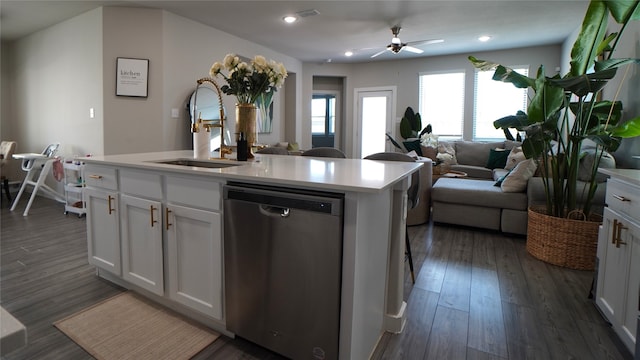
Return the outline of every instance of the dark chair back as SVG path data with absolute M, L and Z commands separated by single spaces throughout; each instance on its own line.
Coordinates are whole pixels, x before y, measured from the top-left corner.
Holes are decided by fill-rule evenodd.
M 285 155 L 289 155 L 289 153 L 287 149 L 283 147 L 266 147 L 255 152 L 258 154 L 266 154 Z
M 340 150 L 336 148 L 330 147 L 318 147 L 303 151 L 302 156 L 320 157 L 339 158 L 346 158 L 346 155 Z
M 381 152 L 366 156 L 364 159 L 371 160 L 393 161 L 408 162 L 415 162 L 415 159 L 406 154 L 395 152 Z M 420 178 L 419 171 L 415 171 L 412 175 L 411 184 L 407 192 L 409 204 L 409 208 L 412 209 L 417 206 L 419 201 L 420 187 Z

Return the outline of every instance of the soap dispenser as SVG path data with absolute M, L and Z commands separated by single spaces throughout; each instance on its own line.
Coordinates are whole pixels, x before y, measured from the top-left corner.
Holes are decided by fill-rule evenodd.
M 248 151 L 247 145 L 247 140 L 245 136 L 244 132 L 240 132 L 239 135 L 237 142 L 237 160 L 240 161 L 247 161 Z

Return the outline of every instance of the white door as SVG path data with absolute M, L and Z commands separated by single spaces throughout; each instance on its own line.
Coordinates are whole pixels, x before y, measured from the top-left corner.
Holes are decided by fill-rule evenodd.
M 161 212 L 162 208 L 160 202 L 125 195 L 121 195 L 120 203 L 122 211 L 121 217 L 122 235 L 122 264 L 123 278 L 128 281 L 158 295 L 164 295 L 162 224 Z
M 389 134 L 395 137 L 395 133 L 393 125 L 393 115 L 395 112 L 395 87 L 387 88 L 363 89 L 355 89 L 357 102 L 356 111 L 356 119 L 354 132 L 356 135 L 356 141 L 354 154 L 356 158 L 361 158 L 374 153 L 388 151 L 393 151 L 392 146 L 387 140 L 385 134 Z
M 121 264 L 119 226 L 119 215 L 117 193 L 98 190 L 90 188 L 84 188 L 87 212 L 88 262 L 93 265 L 109 271 L 120 276 Z
M 168 248 L 169 280 L 169 294 L 172 299 L 187 306 L 220 320 L 223 320 L 222 301 L 223 294 L 222 283 L 222 219 L 220 213 L 174 205 L 167 205 L 165 214 Z

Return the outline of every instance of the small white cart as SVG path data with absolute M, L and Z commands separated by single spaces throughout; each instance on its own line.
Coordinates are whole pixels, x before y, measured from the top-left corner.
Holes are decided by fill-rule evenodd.
M 80 218 L 86 213 L 86 205 L 83 191 L 85 186 L 84 171 L 84 164 L 76 161 L 72 162 L 68 162 L 64 161 L 64 179 L 65 201 L 65 214 L 72 213 L 76 213 Z

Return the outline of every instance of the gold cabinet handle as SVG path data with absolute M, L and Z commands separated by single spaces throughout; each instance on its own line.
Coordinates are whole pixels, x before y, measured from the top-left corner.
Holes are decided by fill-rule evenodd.
M 103 176 L 99 175 L 98 175 L 92 174 L 94 175 L 89 175 L 89 178 L 99 180 L 103 178 Z
M 108 214 L 111 215 L 115 210 L 115 208 L 112 208 L 112 200 L 116 199 L 110 195 L 108 195 Z
M 613 193 L 612 197 L 620 201 L 625 202 L 629 202 L 632 200 L 630 199 L 620 195 L 614 194 Z
M 151 227 L 153 227 L 156 222 L 157 224 L 157 220 L 154 219 L 154 210 L 158 210 L 152 205 L 150 205 L 150 211 Z
M 166 230 L 169 230 L 169 228 L 172 224 L 169 222 L 171 210 L 168 209 L 170 208 L 166 208 L 165 211 L 165 216 Z
M 629 229 L 620 222 L 617 222 L 617 228 L 615 229 L 616 233 L 615 240 L 616 248 L 620 248 L 620 245 L 626 245 L 627 243 L 623 241 L 622 242 L 621 235 L 622 230 Z

